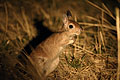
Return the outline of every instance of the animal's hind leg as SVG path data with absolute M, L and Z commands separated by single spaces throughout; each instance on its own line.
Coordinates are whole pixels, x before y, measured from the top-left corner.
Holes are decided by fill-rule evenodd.
M 59 61 L 59 57 L 57 58 L 48 66 L 46 67 L 48 67 L 46 71 L 46 76 L 51 73 L 51 72 L 55 70 L 55 69 L 58 65 Z

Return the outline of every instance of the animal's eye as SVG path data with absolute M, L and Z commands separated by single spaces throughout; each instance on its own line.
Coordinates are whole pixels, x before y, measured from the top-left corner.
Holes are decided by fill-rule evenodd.
M 69 25 L 69 28 L 72 29 L 73 27 L 73 25 Z

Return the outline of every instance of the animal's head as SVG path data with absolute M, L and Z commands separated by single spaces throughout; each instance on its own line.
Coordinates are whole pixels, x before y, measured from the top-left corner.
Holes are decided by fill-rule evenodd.
M 63 16 L 63 29 L 64 27 L 65 31 L 68 31 L 71 36 L 74 35 L 72 36 L 76 35 L 79 35 L 81 33 L 82 29 L 82 28 L 76 21 L 69 19 L 73 16 L 72 15 L 70 11 L 67 11 L 66 15 Z

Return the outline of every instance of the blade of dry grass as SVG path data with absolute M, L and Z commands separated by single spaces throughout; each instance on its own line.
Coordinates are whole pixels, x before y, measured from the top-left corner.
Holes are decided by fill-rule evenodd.
M 98 22 L 99 20 L 97 18 L 90 16 L 84 16 L 87 18 Z M 108 23 L 106 24 L 111 25 L 113 26 L 108 20 L 103 17 L 102 16 L 102 21 L 103 19 L 104 23 Z M 104 13 L 103 10 L 102 13 Z
M 100 34 L 101 40 L 105 50 L 106 52 L 105 42 L 104 44 L 105 38 L 104 40 L 103 35 L 101 31 Z
M 116 22 L 117 32 L 118 44 L 118 65 L 117 76 L 117 80 L 120 80 L 120 25 L 119 21 L 120 23 L 119 17 L 120 19 L 119 14 L 119 8 L 116 8 Z
M 110 10 L 106 6 L 104 6 L 106 10 L 102 9 L 101 7 L 98 6 L 99 6 L 87 0 L 87 2 L 93 6 L 103 11 L 115 20 L 115 17 L 111 13 Z M 106 10 L 108 10 L 106 11 Z
M 101 25 L 102 24 L 96 24 L 83 22 L 79 22 L 80 25 L 84 25 L 87 26 L 85 25 L 90 26 L 95 26 L 100 27 Z M 116 30 L 115 26 L 112 26 L 111 24 L 111 26 L 104 24 L 102 26 L 105 28 L 112 30 L 115 30 L 116 32 Z
M 86 18 L 99 22 L 99 20 L 94 17 L 90 16 L 85 16 Z
M 5 26 L 6 28 L 6 32 L 7 32 L 8 20 L 8 14 L 7 5 L 8 4 L 4 3 L 5 11 L 5 18 L 6 16 L 5 21 L 6 19 L 5 23 L 6 22 Z
M 22 8 L 22 13 L 23 19 L 25 23 L 24 24 L 26 27 L 26 31 L 28 35 L 29 37 L 31 33 L 30 31 L 30 27 L 28 26 L 30 26 L 28 22 L 27 17 L 25 14 L 24 10 Z
M 115 19 L 115 18 L 112 14 L 110 10 L 105 6 L 107 5 L 102 4 L 102 5 L 104 8 L 113 19 Z
M 104 13 L 105 12 L 101 11 L 101 16 L 102 14 L 101 19 L 101 31 L 103 32 L 100 32 L 100 35 L 102 43 L 104 47 L 105 52 L 106 51 L 105 42 L 105 38 L 104 40 L 105 36 L 104 37 L 105 33 L 105 32 L 102 25 L 104 24 Z

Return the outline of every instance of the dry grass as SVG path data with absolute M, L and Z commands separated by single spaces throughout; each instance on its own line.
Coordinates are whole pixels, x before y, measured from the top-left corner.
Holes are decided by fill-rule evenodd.
M 25 55 L 22 55 L 19 60 L 18 57 L 21 53 L 21 51 L 24 47 L 31 40 L 37 35 L 37 31 L 33 24 L 35 24 L 34 23 L 33 19 L 37 17 L 40 20 L 44 19 L 44 25 L 49 27 L 51 30 L 56 31 L 56 29 L 58 29 L 61 24 L 61 18 L 63 13 L 68 9 L 72 10 L 76 20 L 78 21 L 80 25 L 82 25 L 84 30 L 79 37 L 78 35 L 75 43 L 69 46 L 65 49 L 60 57 L 60 61 L 59 65 L 56 70 L 49 75 L 47 79 L 50 80 L 104 80 L 113 80 L 117 79 L 117 63 L 118 65 L 117 58 L 117 40 L 116 25 L 112 24 L 108 17 L 112 18 L 113 20 L 117 20 L 116 19 L 111 12 L 103 3 L 98 3 L 102 5 L 100 7 L 96 4 L 89 1 L 80 0 L 82 1 L 77 0 L 76 2 L 71 0 L 69 1 L 60 0 L 52 1 L 43 0 L 39 2 L 30 0 L 28 1 L 21 0 L 21 4 L 12 0 L 12 2 L 8 1 L 0 4 L 0 38 L 1 36 L 0 43 L 0 80 L 11 80 L 9 79 L 16 80 L 39 80 L 40 77 L 30 62 L 29 56 L 25 57 Z M 48 3 L 46 5 L 46 2 L 50 2 Z M 30 5 L 29 7 L 25 5 Z M 18 7 L 23 6 L 20 8 Z M 86 4 L 85 6 L 83 5 Z M 18 5 L 17 7 L 15 6 Z

